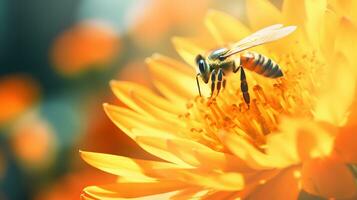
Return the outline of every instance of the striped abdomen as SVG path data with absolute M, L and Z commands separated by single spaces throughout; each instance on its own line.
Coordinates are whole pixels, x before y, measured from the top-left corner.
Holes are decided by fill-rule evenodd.
M 258 53 L 246 52 L 240 55 L 240 63 L 244 68 L 262 75 L 266 77 L 275 78 L 281 77 L 284 75 L 283 74 L 278 64 L 277 64 L 271 59 Z

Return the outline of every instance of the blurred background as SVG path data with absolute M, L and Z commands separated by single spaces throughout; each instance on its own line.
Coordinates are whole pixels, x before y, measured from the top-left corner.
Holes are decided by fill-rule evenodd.
M 138 149 L 136 145 L 130 140 L 106 117 L 102 108 L 103 101 L 119 104 L 110 90 L 108 83 L 111 79 L 129 80 L 151 87 L 150 80 L 144 61 L 145 57 L 157 52 L 173 57 L 178 58 L 171 44 L 170 38 L 174 35 L 187 36 L 196 35 L 202 28 L 203 17 L 209 8 L 225 11 L 234 16 L 244 19 L 244 0 L 225 0 L 221 1 L 205 0 L 182 0 L 178 1 L 156 0 L 40 0 L 23 1 L 18 0 L 0 1 L 0 199 L 11 200 L 44 199 L 79 199 L 82 188 L 88 185 L 110 182 L 115 178 L 90 167 L 81 160 L 78 153 L 78 149 L 124 155 L 140 158 L 148 158 L 146 154 Z

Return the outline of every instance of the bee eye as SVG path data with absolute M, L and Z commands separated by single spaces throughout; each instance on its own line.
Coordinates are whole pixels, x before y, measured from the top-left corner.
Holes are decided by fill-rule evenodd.
M 205 69 L 206 67 L 204 58 L 200 55 L 199 54 L 196 58 L 196 61 L 199 68 L 200 73 L 204 73 L 205 71 Z
M 203 60 L 201 60 L 200 62 L 199 60 L 198 66 L 199 64 L 199 69 L 201 73 L 205 71 L 205 65 Z

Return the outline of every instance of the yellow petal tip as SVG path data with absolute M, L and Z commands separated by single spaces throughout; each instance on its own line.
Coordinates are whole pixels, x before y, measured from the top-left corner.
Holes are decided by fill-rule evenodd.
M 118 81 L 116 80 L 112 80 L 108 82 L 110 83 L 109 84 L 111 88 L 115 86 L 117 83 L 118 85 Z
M 148 64 L 152 62 L 152 58 L 151 57 L 147 57 L 146 59 L 145 57 L 145 63 Z
M 158 53 L 154 53 L 151 57 L 153 59 L 158 59 L 162 57 L 162 55 Z
M 109 110 L 111 105 L 108 103 L 103 103 L 102 105 L 105 111 L 107 112 L 108 110 L 108 108 Z
M 181 37 L 175 36 L 171 38 L 171 41 L 175 47 L 179 44 L 178 43 L 183 39 Z

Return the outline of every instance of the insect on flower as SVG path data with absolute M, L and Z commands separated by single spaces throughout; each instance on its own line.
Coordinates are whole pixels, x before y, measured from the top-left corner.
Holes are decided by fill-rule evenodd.
M 284 27 L 280 24 L 275 24 L 262 29 L 233 44 L 207 52 L 204 57 L 200 54 L 196 56 L 196 63 L 198 67 L 198 73 L 196 76 L 197 85 L 200 96 L 202 96 L 198 79 L 200 76 L 206 85 L 211 78 L 211 94 L 210 99 L 217 89 L 216 96 L 218 95 L 222 87 L 225 88 L 226 82 L 225 76 L 231 72 L 235 73 L 241 70 L 240 74 L 241 88 L 244 100 L 249 107 L 250 99 L 244 68 L 270 78 L 275 78 L 282 77 L 283 74 L 278 64 L 271 59 L 261 54 L 247 51 L 242 52 L 253 47 L 277 40 L 286 36 L 295 31 L 296 26 L 290 26 Z M 240 56 L 233 56 L 239 53 L 241 53 Z

